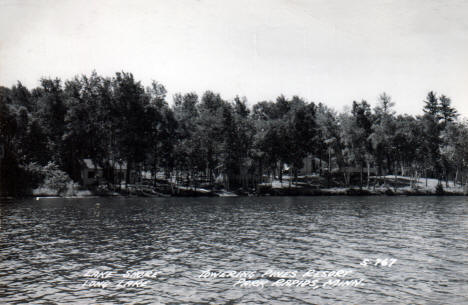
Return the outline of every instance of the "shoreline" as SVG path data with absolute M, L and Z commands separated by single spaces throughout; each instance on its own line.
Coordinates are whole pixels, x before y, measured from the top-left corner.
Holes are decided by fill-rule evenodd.
M 169 187 L 168 182 L 151 186 L 143 184 L 135 184 L 126 186 L 122 185 L 117 189 L 115 185 L 97 189 L 74 189 L 60 192 L 51 188 L 38 188 L 29 193 L 20 195 L 15 198 L 34 198 L 38 200 L 42 198 L 60 198 L 67 199 L 90 198 L 118 197 L 123 198 L 130 197 L 153 198 L 178 197 L 253 197 L 276 196 L 468 196 L 468 186 L 455 185 L 453 182 L 441 184 L 437 179 L 423 178 L 412 182 L 410 177 L 400 176 L 385 176 L 386 182 L 382 184 L 369 186 L 362 186 L 354 184 L 349 186 L 340 185 L 330 186 L 325 185 L 324 179 L 316 176 L 313 182 L 309 176 L 309 183 L 302 181 L 291 184 L 286 180 L 281 181 L 273 180 L 268 183 L 258 184 L 256 188 L 246 189 L 239 188 L 234 190 L 225 190 L 222 186 L 208 185 L 201 187 L 182 186 L 182 185 Z M 4 200 L 14 196 L 0 196 Z
M 282 189 L 272 189 L 267 192 L 255 193 L 221 192 L 217 191 L 201 192 L 193 191 L 189 193 L 176 194 L 152 195 L 120 194 L 116 193 L 110 194 L 95 194 L 87 195 L 63 196 L 43 194 L 37 195 L 30 195 L 19 197 L 9 197 L 10 199 L 23 198 L 33 198 L 37 200 L 44 199 L 70 199 L 101 198 L 111 197 L 120 198 L 156 198 L 211 197 L 252 197 L 285 196 L 311 196 L 373 196 L 468 196 L 463 191 L 445 191 L 442 193 L 437 193 L 434 191 L 426 190 L 388 189 L 384 190 L 380 189 L 373 190 L 354 188 L 313 189 L 293 188 L 284 188 Z

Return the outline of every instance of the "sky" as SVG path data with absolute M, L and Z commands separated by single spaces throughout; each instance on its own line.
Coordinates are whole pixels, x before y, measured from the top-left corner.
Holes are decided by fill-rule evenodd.
M 0 0 L 0 85 L 11 86 L 19 80 L 29 88 L 38 86 L 40 77 L 57 77 L 68 79 L 81 74 L 89 74 L 95 69 L 99 75 L 112 76 L 118 71 L 130 72 L 147 87 L 155 79 L 168 89 L 169 101 L 176 92 L 195 92 L 201 95 L 206 89 L 216 92 L 229 101 L 237 95 L 246 97 L 250 104 L 265 100 L 273 100 L 280 94 L 287 96 L 299 95 L 308 101 L 321 102 L 340 111 L 354 100 L 366 100 L 373 106 L 382 92 L 388 93 L 396 104 L 395 109 L 398 113 L 421 114 L 424 100 L 429 90 L 452 98 L 452 103 L 463 116 L 468 117 L 468 1 L 444 0 L 379 1 L 375 0 L 343 1 L 335 0 L 174 0 L 91 1 L 63 0 Z

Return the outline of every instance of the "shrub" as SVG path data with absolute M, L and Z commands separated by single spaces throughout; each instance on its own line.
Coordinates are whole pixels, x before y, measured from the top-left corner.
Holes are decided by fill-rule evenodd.
M 41 176 L 42 180 L 42 183 L 40 183 L 39 187 L 34 190 L 32 194 L 41 195 L 60 195 L 71 196 L 75 194 L 78 185 L 72 181 L 68 175 L 63 171 L 59 169 L 58 165 L 50 161 L 46 166 L 42 166 L 35 164 L 30 164 L 28 167 L 28 171 L 35 177 Z
M 258 184 L 257 187 L 257 193 L 260 194 L 264 194 L 269 193 L 273 190 L 272 189 L 271 185 L 267 184 Z
M 435 192 L 438 195 L 442 195 L 444 194 L 444 190 L 442 184 L 440 183 L 438 184 L 437 184 Z

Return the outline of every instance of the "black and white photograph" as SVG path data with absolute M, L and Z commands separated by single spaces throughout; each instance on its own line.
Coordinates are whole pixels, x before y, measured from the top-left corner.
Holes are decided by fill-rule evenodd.
M 0 304 L 438 304 L 468 304 L 468 0 L 91 0 L 0 0 Z

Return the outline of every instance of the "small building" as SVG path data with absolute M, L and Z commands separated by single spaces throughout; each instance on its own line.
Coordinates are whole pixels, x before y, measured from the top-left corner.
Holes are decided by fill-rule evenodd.
M 320 158 L 315 157 L 311 155 L 310 155 L 303 159 L 303 166 L 302 168 L 298 170 L 298 175 L 303 175 L 305 176 L 314 174 L 320 172 L 320 167 L 323 171 L 328 169 L 328 162 L 323 161 L 325 160 L 320 160 Z
M 104 178 L 103 177 L 103 170 L 98 164 L 94 164 L 92 160 L 90 159 L 84 159 L 80 161 L 81 169 L 81 178 L 83 185 L 83 186 L 87 186 L 99 183 L 100 179 Z
M 111 163 L 111 167 L 113 170 L 113 174 L 112 176 L 114 181 L 112 182 L 115 184 L 120 184 L 120 183 L 125 181 L 126 179 L 127 166 L 126 162 L 114 162 L 116 163 Z
M 127 164 L 124 160 L 119 162 L 111 162 L 109 165 L 107 173 L 106 171 L 107 178 L 111 183 L 116 184 L 126 183 L 127 174 Z M 129 181 L 127 181 L 128 184 L 134 184 L 140 182 L 139 177 L 144 178 L 148 176 L 151 177 L 151 174 L 146 172 L 141 171 L 139 176 L 135 169 L 131 169 L 129 173 Z M 110 171 L 113 170 L 113 172 Z
M 370 167 L 369 169 L 366 167 L 357 167 L 349 166 L 342 169 L 341 170 L 342 171 L 346 173 L 353 174 L 360 174 L 362 170 L 363 175 L 364 174 L 366 174 L 369 172 L 370 175 L 377 175 L 378 171 L 377 168 L 373 167 Z M 340 170 L 341 169 L 335 169 L 335 170 L 331 172 L 339 172 Z
M 103 169 L 99 164 L 94 164 L 91 159 L 83 159 L 80 161 L 81 171 L 81 179 L 83 186 L 87 186 L 103 184 L 108 183 L 114 184 L 118 184 L 125 183 L 127 176 L 127 162 L 116 162 L 105 164 Z M 132 184 L 140 182 L 140 178 L 152 177 L 150 173 L 141 171 L 139 176 L 137 171 L 132 169 L 129 174 L 129 179 L 128 183 Z

